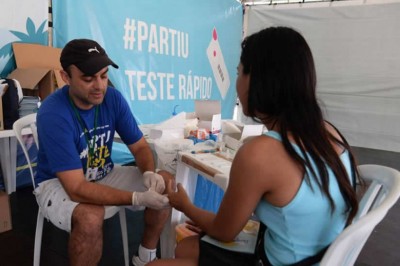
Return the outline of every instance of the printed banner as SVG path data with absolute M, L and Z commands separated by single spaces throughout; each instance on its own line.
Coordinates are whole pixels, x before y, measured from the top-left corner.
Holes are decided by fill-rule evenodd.
M 69 40 L 76 38 L 92 38 L 103 46 L 112 60 L 119 65 L 119 69 L 110 68 L 109 77 L 114 86 L 123 93 L 129 104 L 133 113 L 140 124 L 149 124 L 158 123 L 170 117 L 174 113 L 194 111 L 194 100 L 221 100 L 222 118 L 232 118 L 236 97 L 235 83 L 236 77 L 236 68 L 239 60 L 242 31 L 242 6 L 237 0 L 203 0 L 199 1 L 189 0 L 168 1 L 120 0 L 108 1 L 102 0 L 71 1 L 53 1 L 54 46 L 62 48 Z
M 6 77 L 16 67 L 12 49 L 12 42 L 35 43 L 46 45 L 48 44 L 48 0 L 6 0 L 1 2 L 0 31 L 0 77 Z

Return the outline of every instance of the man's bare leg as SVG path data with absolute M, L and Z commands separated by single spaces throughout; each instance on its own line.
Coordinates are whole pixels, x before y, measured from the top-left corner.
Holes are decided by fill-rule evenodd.
M 103 206 L 84 204 L 78 204 L 76 208 L 74 209 L 72 217 L 72 227 L 68 247 L 70 261 L 70 265 L 77 266 L 83 265 L 86 266 L 97 265 L 101 258 L 103 246 L 103 224 L 105 211 Z
M 148 249 L 156 249 L 161 234 L 165 224 L 171 213 L 171 209 L 161 210 L 154 210 L 147 208 L 144 212 L 144 219 L 145 225 L 144 232 L 141 245 Z M 160 171 L 159 174 L 163 176 L 166 186 L 167 186 L 169 180 L 174 180 L 174 177 L 168 172 L 164 171 Z

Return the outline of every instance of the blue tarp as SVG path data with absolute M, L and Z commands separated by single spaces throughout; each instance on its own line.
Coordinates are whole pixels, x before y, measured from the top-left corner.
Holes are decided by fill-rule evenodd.
M 16 188 L 28 186 L 32 185 L 30 173 L 25 156 L 21 147 L 17 142 L 17 150 L 16 173 Z M 25 144 L 27 148 L 33 168 L 34 175 L 36 175 L 37 152 L 37 148 L 34 142 L 32 135 L 26 135 L 22 137 L 25 139 Z M 5 186 L 2 174 L 2 171 L 0 171 L 0 189 L 4 190 Z
M 224 192 L 220 187 L 203 177 L 199 175 L 197 181 L 196 190 L 195 192 L 194 203 L 197 207 L 216 213 L 219 208 L 221 202 L 224 194 Z

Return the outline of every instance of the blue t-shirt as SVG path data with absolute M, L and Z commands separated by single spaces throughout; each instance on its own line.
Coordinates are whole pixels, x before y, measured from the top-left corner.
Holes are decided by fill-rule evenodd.
M 306 175 L 308 175 L 312 187 L 306 182 L 304 177 L 297 193 L 290 203 L 283 207 L 277 207 L 272 205 L 263 199 L 258 204 L 255 211 L 257 216 L 267 227 L 264 237 L 265 252 L 272 265 L 289 265 L 316 254 L 322 249 L 329 245 L 344 229 L 347 219 L 347 215 L 345 211 L 347 207 L 341 193 L 336 179 L 331 169 L 328 167 L 330 193 L 335 205 L 335 210 L 331 214 L 331 209 L 328 199 L 319 188 L 318 184 L 311 176 L 310 170 L 306 169 Z M 349 176 L 351 176 L 351 165 L 348 151 L 346 150 L 340 156 L 341 160 L 345 167 Z M 266 135 L 281 141 L 280 134 L 274 131 L 268 131 Z M 292 144 L 297 153 L 302 157 L 298 145 Z M 314 161 L 309 157 L 314 171 L 318 173 Z
M 96 170 L 96 174 L 90 176 L 90 182 L 104 178 L 113 168 L 113 162 L 111 158 L 112 147 L 115 131 L 119 134 L 123 142 L 128 145 L 132 144 L 141 139 L 143 135 L 138 126 L 130 110 L 128 104 L 119 91 L 111 87 L 108 87 L 103 102 L 99 105 L 94 107 L 89 110 L 82 110 L 76 107 L 80 117 L 80 122 L 69 100 L 69 86 L 67 85 L 48 96 L 45 100 L 38 111 L 37 120 L 39 143 L 37 175 L 37 184 L 45 180 L 55 178 L 57 172 L 82 168 L 85 174 L 89 165 L 88 155 L 89 151 L 87 139 L 92 142 L 95 137 L 94 152 L 94 159 L 89 167 Z M 96 129 L 94 129 L 96 113 L 96 107 L 98 109 Z M 88 130 L 88 134 L 84 135 L 82 125 Z

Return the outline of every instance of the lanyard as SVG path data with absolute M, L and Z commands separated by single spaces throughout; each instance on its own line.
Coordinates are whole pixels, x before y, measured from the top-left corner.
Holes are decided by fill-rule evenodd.
M 97 105 L 95 109 L 94 128 L 94 133 L 92 141 L 90 141 L 90 136 L 91 138 L 89 131 L 86 127 L 83 121 L 83 120 L 71 98 L 69 96 L 69 100 L 72 107 L 82 129 L 88 146 L 88 167 L 90 167 L 94 165 L 95 153 L 94 151 L 95 147 L 95 139 L 97 131 L 97 124 L 98 112 L 99 106 Z

